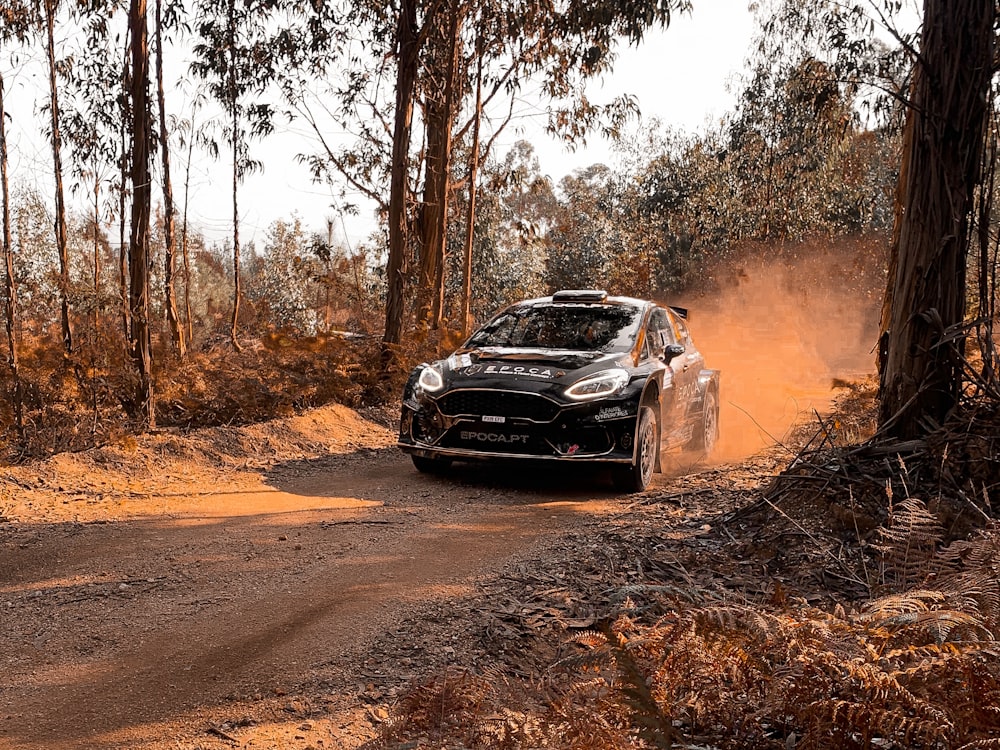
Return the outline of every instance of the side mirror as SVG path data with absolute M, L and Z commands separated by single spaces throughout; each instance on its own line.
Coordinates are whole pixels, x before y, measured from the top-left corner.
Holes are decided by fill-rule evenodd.
M 685 352 L 685 346 L 678 344 L 673 344 L 666 347 L 662 358 L 665 363 L 668 364 L 675 358 L 681 355 Z

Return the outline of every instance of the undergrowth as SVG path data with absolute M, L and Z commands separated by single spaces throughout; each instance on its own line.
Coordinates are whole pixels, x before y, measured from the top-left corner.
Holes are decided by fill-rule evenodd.
M 245 338 L 238 353 L 224 336 L 205 342 L 181 359 L 161 335 L 154 339 L 154 386 L 156 427 L 181 429 L 247 424 L 285 416 L 330 403 L 356 407 L 381 405 L 398 397 L 410 367 L 422 359 L 431 359 L 455 342 L 456 334 L 446 331 L 412 336 L 387 356 L 378 337 L 337 335 L 298 336 L 274 331 L 255 339 Z M 23 430 L 17 430 L 13 401 L 13 384 L 9 367 L 0 368 L 0 464 L 79 450 L 128 439 L 145 428 L 136 420 L 136 376 L 133 363 L 127 358 L 121 330 L 109 324 L 95 332 L 91 329 L 81 331 L 72 354 L 65 354 L 57 330 L 42 336 L 23 335 L 19 348 L 21 391 L 23 395 Z
M 837 430 L 851 430 L 864 419 L 845 413 L 821 424 L 824 446 L 800 456 L 779 480 L 764 488 L 761 517 L 742 528 L 752 535 L 775 524 L 791 523 L 801 544 L 820 552 L 830 538 L 855 549 L 842 560 L 856 560 L 852 578 L 863 586 L 786 593 L 775 576 L 772 596 L 753 601 L 738 591 L 650 584 L 630 592 L 618 610 L 588 631 L 570 636 L 554 628 L 547 638 L 562 639 L 564 656 L 525 675 L 499 668 L 478 673 L 453 667 L 409 688 L 374 748 L 548 748 L 590 750 L 640 748 L 848 750 L 876 748 L 963 750 L 1000 747 L 1000 529 L 980 507 L 978 527 L 958 535 L 953 514 L 941 510 L 968 505 L 968 498 L 949 498 L 976 486 L 986 510 L 999 477 L 962 464 L 992 450 L 995 433 L 975 434 L 995 419 L 979 411 L 963 431 L 946 426 L 955 439 L 950 450 L 944 433 L 933 436 L 917 451 L 894 457 L 876 440 L 867 454 L 857 445 L 833 444 Z M 828 504 L 817 501 L 825 492 L 854 509 L 879 516 L 865 528 L 830 517 Z M 849 504 L 853 481 L 880 487 L 881 497 L 864 496 L 865 507 Z M 745 548 L 747 540 L 731 539 L 730 551 Z M 897 475 L 888 482 L 871 466 Z

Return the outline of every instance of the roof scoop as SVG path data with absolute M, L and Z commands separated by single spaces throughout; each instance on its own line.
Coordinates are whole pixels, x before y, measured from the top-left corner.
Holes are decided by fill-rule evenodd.
M 552 302 L 557 303 L 564 302 L 603 303 L 608 299 L 608 293 L 604 290 L 562 290 L 555 292 L 552 296 Z

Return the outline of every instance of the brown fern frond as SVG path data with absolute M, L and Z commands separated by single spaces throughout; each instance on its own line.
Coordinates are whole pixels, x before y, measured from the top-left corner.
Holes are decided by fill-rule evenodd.
M 898 615 L 908 613 L 929 611 L 933 605 L 945 601 L 945 595 L 940 591 L 932 589 L 912 589 L 901 593 L 887 595 L 869 602 L 861 618 L 875 623 Z
M 907 586 L 921 583 L 930 571 L 937 548 L 944 539 L 944 530 L 936 516 L 929 511 L 923 501 L 915 498 L 908 498 L 900 503 L 891 506 L 887 524 L 876 531 L 879 541 L 871 546 L 881 554 L 885 583 Z
M 818 702 L 811 707 L 825 718 L 828 726 L 834 728 L 837 735 L 849 735 L 852 730 L 860 735 L 864 746 L 870 746 L 874 740 L 894 740 L 909 748 L 918 743 L 929 745 L 944 744 L 949 741 L 953 728 L 950 723 L 911 715 L 903 708 L 884 708 L 869 701 L 857 701 L 837 699 Z
M 1000 750 L 1000 738 L 993 738 L 989 739 L 979 740 L 961 745 L 955 750 Z

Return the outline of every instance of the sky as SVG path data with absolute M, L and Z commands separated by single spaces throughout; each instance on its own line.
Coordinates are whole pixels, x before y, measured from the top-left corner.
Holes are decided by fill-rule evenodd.
M 731 109 L 736 101 L 733 79 L 743 71 L 754 28 L 748 0 L 703 0 L 690 13 L 677 15 L 666 30 L 651 31 L 638 47 L 621 47 L 613 72 L 589 85 L 587 98 L 596 103 L 606 103 L 622 93 L 636 96 L 644 121 L 655 117 L 674 130 L 696 133 Z M 340 213 L 332 188 L 312 182 L 306 168 L 295 160 L 296 155 L 314 149 L 302 125 L 283 125 L 263 144 L 253 145 L 253 155 L 265 164 L 264 172 L 249 177 L 240 188 L 241 241 L 263 245 L 268 227 L 276 220 L 299 216 L 308 230 L 325 233 L 331 221 L 335 236 L 352 250 L 376 228 L 372 210 L 364 206 L 357 218 Z M 48 147 L 38 133 L 38 114 L 18 117 L 16 113 L 30 111 L 32 95 L 44 99 L 46 81 L 37 74 L 5 75 L 6 109 L 15 118 L 9 125 L 11 176 L 47 195 L 51 192 L 51 159 Z M 217 162 L 202 153 L 192 166 L 188 207 L 189 223 L 200 230 L 209 241 L 220 241 L 231 234 L 230 166 L 224 154 Z M 565 175 L 599 162 L 614 165 L 610 145 L 599 136 L 590 137 L 587 147 L 571 151 L 544 133 L 544 116 L 521 118 L 506 130 L 496 152 L 499 157 L 516 141 L 524 138 L 533 144 L 543 172 L 556 183 Z M 176 153 L 171 170 L 175 193 L 183 187 L 180 155 Z M 541 111 L 541 102 L 524 101 L 525 109 Z M 29 130 L 18 131 L 17 124 L 29 123 Z

